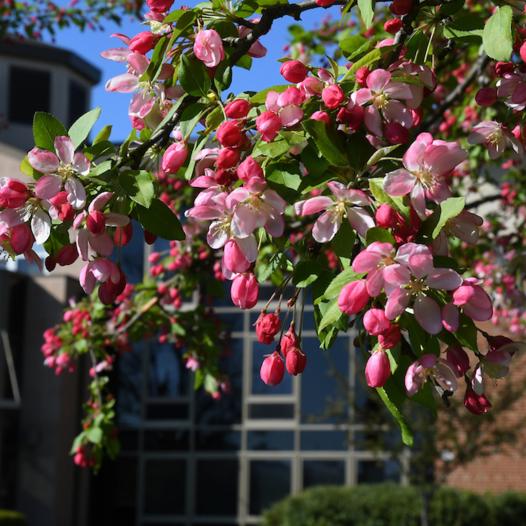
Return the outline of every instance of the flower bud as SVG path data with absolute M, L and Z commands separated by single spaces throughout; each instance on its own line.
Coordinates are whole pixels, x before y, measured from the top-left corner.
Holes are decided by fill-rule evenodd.
M 512 73 L 514 70 L 514 65 L 512 62 L 498 61 L 495 65 L 495 72 L 498 77 L 502 77 L 506 74 Z
M 129 46 L 130 51 L 138 53 L 144 55 L 154 48 L 156 44 L 159 37 L 155 35 L 149 31 L 145 31 L 139 33 L 130 39 Z
M 216 134 L 217 139 L 220 144 L 224 147 L 239 147 L 243 141 L 243 134 L 240 127 L 239 123 L 236 121 L 224 121 L 218 128 Z
M 276 351 L 274 353 L 266 357 L 263 362 L 260 369 L 260 377 L 265 384 L 273 386 L 278 385 L 282 381 L 284 374 L 285 369 L 283 361 L 280 355 Z
M 398 16 L 405 15 L 409 13 L 411 9 L 413 4 L 413 0 L 393 0 L 390 6 L 390 9 L 392 13 Z
M 401 335 L 400 330 L 398 325 L 391 324 L 390 328 L 386 331 L 378 336 L 378 341 L 380 345 L 383 349 L 390 349 L 396 347 L 399 343 L 401 339 Z
M 383 204 L 376 210 L 375 217 L 378 226 L 384 228 L 394 228 L 397 226 L 399 219 L 398 214 L 394 208 L 387 204 Z
M 247 182 L 253 177 L 264 178 L 264 173 L 260 165 L 256 162 L 252 156 L 248 156 L 242 163 L 240 163 L 237 169 L 237 175 L 242 181 Z
M 265 344 L 269 344 L 273 341 L 275 336 L 279 331 L 281 327 L 281 322 L 279 316 L 273 313 L 266 313 L 264 310 L 259 316 L 255 324 L 256 331 L 257 337 L 259 342 Z
M 491 404 L 487 398 L 484 394 L 477 394 L 468 384 L 466 391 L 464 399 L 464 404 L 467 409 L 472 413 L 476 415 L 481 415 L 487 413 L 491 408 Z
M 329 125 L 331 121 L 329 114 L 327 112 L 323 111 L 317 111 L 312 114 L 310 118 L 313 120 L 324 122 Z
M 224 49 L 221 37 L 217 31 L 211 29 L 209 30 L 203 30 L 199 31 L 195 38 L 193 49 L 195 57 L 204 63 L 207 68 L 216 68 L 225 56 Z
M 147 4 L 150 10 L 156 13 L 165 13 L 169 11 L 174 1 L 175 0 L 147 0 Z
M 149 245 L 153 245 L 155 242 L 157 238 L 157 236 L 147 230 L 144 230 L 144 237 L 145 243 Z
M 520 48 L 519 53 L 522 61 L 525 62 L 526 62 L 526 41 L 524 42 L 523 42 Z
M 453 301 L 454 305 L 461 306 L 465 314 L 467 315 L 475 321 L 486 321 L 492 318 L 493 310 L 492 301 L 482 287 L 478 285 L 470 279 L 466 279 L 460 287 L 453 292 Z
M 116 265 L 116 272 L 118 273 L 118 277 L 117 281 L 113 276 L 109 279 L 100 285 L 98 292 L 98 296 L 101 302 L 106 305 L 111 305 L 116 299 L 123 291 L 126 285 L 126 278 L 123 272 Z
M 52 256 L 47 256 L 45 259 L 44 263 L 45 267 L 48 272 L 53 272 L 53 271 L 56 267 L 56 261 L 54 257 Z
M 320 7 L 328 7 L 334 4 L 336 0 L 315 0 L 316 5 L 317 5 Z
M 466 352 L 458 345 L 452 345 L 447 348 L 446 354 L 447 360 L 451 366 L 456 376 L 460 378 L 468 371 L 470 367 L 469 358 Z
M 27 251 L 32 247 L 34 240 L 31 230 L 26 223 L 14 226 L 11 228 L 10 243 L 13 250 L 16 254 L 22 254 Z
M 106 223 L 105 215 L 101 211 L 97 210 L 92 210 L 88 215 L 86 219 L 86 224 L 87 228 L 92 234 L 97 235 L 102 233 L 105 229 Z
M 308 69 L 301 61 L 297 60 L 292 60 L 283 63 L 280 69 L 280 73 L 288 82 L 295 83 L 299 83 L 303 81 L 306 77 L 308 73 Z
M 224 148 L 219 151 L 218 157 L 215 162 L 216 167 L 219 169 L 228 169 L 233 167 L 239 162 L 240 156 L 239 150 L 230 148 Z
M 161 164 L 161 168 L 164 173 L 175 173 L 182 167 L 186 160 L 188 154 L 188 150 L 184 142 L 175 142 L 168 147 L 163 156 Z
M 368 309 L 363 318 L 363 322 L 365 330 L 372 336 L 377 336 L 388 331 L 391 327 L 391 323 L 386 316 L 384 310 L 378 308 Z
M 266 111 L 257 117 L 256 122 L 256 126 L 257 130 L 261 135 L 263 141 L 267 142 L 271 142 L 276 136 L 280 130 L 282 125 L 281 120 L 278 115 L 271 111 Z
M 394 19 L 387 20 L 384 24 L 384 30 L 389 33 L 392 34 L 396 34 L 402 27 L 403 23 L 401 19 L 399 18 L 392 18 Z
M 480 89 L 475 96 L 475 100 L 478 105 L 483 107 L 487 107 L 491 106 L 495 104 L 497 100 L 497 89 L 489 87 L 485 87 Z
M 56 257 L 56 262 L 61 266 L 67 266 L 73 264 L 77 260 L 79 255 L 78 250 L 76 244 L 71 244 L 65 246 L 61 248 Z
M 393 145 L 396 144 L 405 144 L 409 139 L 409 131 L 403 126 L 399 123 L 394 121 L 387 123 L 384 127 L 384 135 L 388 142 Z
M 258 299 L 259 289 L 259 285 L 255 276 L 251 273 L 244 274 L 239 274 L 233 279 L 231 287 L 231 299 L 235 305 L 243 309 L 249 309 L 255 306 Z
M 297 347 L 293 347 L 289 349 L 286 355 L 286 368 L 288 373 L 295 376 L 302 373 L 306 366 L 307 358 L 305 354 Z
M 366 83 L 367 78 L 370 72 L 369 68 L 366 66 L 361 66 L 356 72 L 356 81 L 360 86 L 364 86 Z
M 233 273 L 242 273 L 248 270 L 251 264 L 248 260 L 236 241 L 231 239 L 226 242 L 224 247 L 223 262 L 225 268 Z
M 23 206 L 29 197 L 29 190 L 25 184 L 15 179 L 5 178 L 0 179 L 0 208 L 17 208 Z
M 227 104 L 225 107 L 225 113 L 228 118 L 235 119 L 240 119 L 246 117 L 250 110 L 251 106 L 249 101 L 245 99 L 235 99 Z
M 280 349 L 285 357 L 289 351 L 293 348 L 299 348 L 300 343 L 295 331 L 294 322 L 291 322 L 288 330 L 283 335 L 280 342 Z
M 322 94 L 322 99 L 325 105 L 329 109 L 334 109 L 338 107 L 343 101 L 345 97 L 343 91 L 340 86 L 334 84 L 327 87 L 323 89 Z
M 131 241 L 133 233 L 132 223 L 130 221 L 126 226 L 122 227 L 116 227 L 113 238 L 114 244 L 119 247 L 125 246 Z
M 354 131 L 358 130 L 362 123 L 364 118 L 365 113 L 364 108 L 358 105 L 355 105 L 350 108 L 347 106 L 346 108 L 342 108 L 338 111 L 337 118 L 338 122 L 342 122 Z
M 342 312 L 349 315 L 356 314 L 362 310 L 367 304 L 370 298 L 366 288 L 366 281 L 362 279 L 349 283 L 343 287 L 338 299 L 338 306 Z
M 387 381 L 391 374 L 389 358 L 384 350 L 380 349 L 381 350 L 374 351 L 368 360 L 365 369 L 365 375 L 368 386 L 373 388 L 382 387 Z

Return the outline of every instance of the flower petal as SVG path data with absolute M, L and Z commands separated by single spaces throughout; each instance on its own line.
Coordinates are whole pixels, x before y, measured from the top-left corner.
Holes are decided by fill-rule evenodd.
M 83 208 L 86 202 L 86 194 L 85 189 L 81 182 L 77 179 L 73 177 L 69 177 L 66 181 L 64 187 L 68 195 L 67 196 L 68 201 L 74 208 L 78 210 Z
M 73 164 L 74 154 L 74 146 L 71 140 L 68 136 L 57 136 L 54 140 L 54 146 L 59 159 L 64 164 L 69 165 Z
M 35 242 L 38 244 L 43 244 L 49 237 L 51 230 L 51 220 L 48 214 L 39 208 L 33 215 L 31 221 L 31 229 L 35 238 Z
M 48 200 L 54 197 L 58 193 L 60 192 L 62 184 L 62 180 L 59 176 L 51 175 L 47 175 L 40 178 L 37 182 L 34 190 L 35 194 L 38 198 Z
M 434 335 L 439 333 L 442 329 L 442 320 L 440 308 L 436 301 L 429 297 L 422 294 L 419 294 L 414 303 L 414 314 L 417 321 L 424 330 L 430 334 Z
M 35 147 L 28 154 L 28 160 L 30 165 L 36 170 L 43 173 L 47 174 L 56 172 L 59 166 L 59 160 L 55 153 L 40 149 Z

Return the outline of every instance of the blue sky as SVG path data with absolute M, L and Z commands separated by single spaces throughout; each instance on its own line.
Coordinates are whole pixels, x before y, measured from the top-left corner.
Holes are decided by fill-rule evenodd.
M 92 92 L 92 107 L 100 106 L 103 110 L 99 125 L 114 124 L 112 139 L 117 141 L 125 138 L 129 133 L 130 127 L 127 115 L 127 110 L 130 94 L 106 93 L 104 89 L 104 84 L 107 79 L 124 71 L 123 65 L 106 60 L 100 56 L 100 52 L 111 47 L 119 47 L 120 41 L 110 37 L 110 33 L 119 32 L 132 36 L 144 28 L 137 19 L 128 19 L 120 26 L 109 22 L 105 24 L 106 32 L 87 31 L 82 33 L 76 28 L 64 29 L 57 32 L 55 43 L 61 47 L 71 49 L 102 70 L 102 81 Z M 248 71 L 238 68 L 234 71 L 234 80 L 230 90 L 235 93 L 245 90 L 252 90 L 256 91 L 283 82 L 282 78 L 279 74 L 279 64 L 275 61 L 284 56 L 283 46 L 287 43 L 287 27 L 295 21 L 291 17 L 275 21 L 272 32 L 261 39 L 262 43 L 269 49 L 266 57 L 255 60 L 252 70 Z M 313 27 L 320 22 L 320 10 L 316 10 L 304 13 L 303 20 L 306 27 Z M 180 4 L 176 1 L 175 8 Z

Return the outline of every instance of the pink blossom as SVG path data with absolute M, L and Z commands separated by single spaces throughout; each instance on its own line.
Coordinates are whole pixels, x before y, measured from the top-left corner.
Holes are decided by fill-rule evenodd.
M 277 114 L 271 111 L 265 111 L 259 115 L 256 119 L 256 126 L 257 130 L 261 135 L 263 141 L 268 142 L 272 142 L 279 132 L 282 126 L 281 120 Z
M 459 164 L 467 158 L 466 154 L 456 142 L 447 142 L 433 139 L 429 133 L 420 133 L 408 149 L 403 158 L 404 169 L 399 169 L 386 175 L 384 182 L 384 190 L 391 196 L 403 196 L 410 193 L 411 202 L 415 210 L 423 220 L 426 216 L 426 197 L 438 203 L 450 196 L 450 192 L 445 177 Z
M 439 358 L 432 354 L 425 354 L 407 368 L 405 379 L 405 385 L 408 396 L 414 396 L 420 390 L 428 379 L 431 378 L 439 384 L 445 391 L 454 392 L 457 387 L 457 382 L 455 374 L 448 362 Z
M 354 99 L 357 105 L 365 106 L 365 114 L 364 121 L 369 131 L 377 136 L 383 136 L 382 125 L 382 120 L 389 122 L 396 122 L 409 129 L 413 124 L 412 114 L 407 105 L 401 102 L 402 100 L 406 101 L 412 98 L 413 94 L 408 85 L 398 82 L 392 81 L 392 76 L 390 72 L 382 69 L 377 69 L 368 74 L 365 82 L 367 87 L 359 89 L 354 95 Z
M 462 284 L 453 292 L 453 303 L 462 309 L 465 314 L 475 321 L 486 321 L 492 318 L 493 308 L 491 300 L 487 294 L 478 283 L 477 279 L 469 278 L 464 280 Z
M 366 280 L 367 290 L 370 296 L 375 297 L 380 294 L 384 287 L 383 271 L 385 267 L 393 264 L 395 253 L 393 245 L 389 243 L 373 242 L 355 257 L 352 263 L 353 270 L 358 273 L 368 273 Z
M 186 160 L 188 153 L 187 145 L 183 142 L 175 142 L 168 147 L 165 152 L 163 156 L 161 164 L 161 168 L 164 173 L 176 173 L 182 166 Z
M 498 81 L 497 95 L 505 99 L 504 103 L 514 110 L 521 111 L 526 108 L 526 76 L 524 73 L 516 72 L 511 72 L 509 73 L 504 73 L 502 79 Z
M 258 300 L 259 286 L 257 279 L 252 273 L 246 273 L 242 274 L 239 274 L 234 277 L 231 287 L 231 297 L 233 304 L 243 309 L 249 309 L 255 306 Z
M 499 123 L 494 121 L 483 121 L 475 126 L 468 138 L 469 144 L 483 144 L 487 149 L 491 159 L 495 159 L 500 157 L 504 154 L 506 149 L 509 148 L 518 156 L 522 157 L 524 153 L 522 145 L 514 136 Z
M 466 352 L 460 346 L 456 345 L 452 345 L 447 348 L 446 352 L 447 360 L 450 365 L 458 378 L 463 377 L 465 373 L 469 370 L 470 366 L 469 358 Z
M 193 48 L 194 53 L 197 59 L 198 59 L 204 63 L 206 67 L 211 68 L 217 67 L 225 57 L 223 45 L 221 37 L 217 31 L 211 29 L 209 30 L 201 30 L 196 36 Z
M 370 297 L 367 291 L 365 280 L 356 280 L 345 285 L 340 292 L 338 299 L 338 307 L 344 314 L 353 315 L 359 313 L 367 304 L 370 298 Z
M 390 320 L 386 317 L 384 309 L 374 308 L 368 310 L 364 315 L 363 320 L 363 324 L 365 329 L 369 334 L 373 336 L 377 336 L 388 331 L 391 326 Z
M 27 186 L 22 182 L 15 179 L 2 177 L 4 178 L 0 178 L 0 208 L 18 208 L 24 205 L 30 195 Z
M 250 47 L 248 51 L 248 55 L 254 58 L 261 58 L 267 55 L 267 50 L 265 46 L 257 39 Z M 245 38 L 251 31 L 251 29 L 245 26 L 238 26 L 238 32 L 240 38 Z M 254 19 L 253 22 L 257 22 L 259 20 Z
M 304 102 L 305 96 L 299 89 L 293 86 L 291 86 L 281 93 L 273 91 L 268 92 L 266 98 L 266 106 L 267 110 L 272 112 L 279 116 L 282 127 L 291 127 L 297 124 L 303 117 L 303 111 L 300 106 Z
M 308 73 L 308 69 L 301 61 L 297 60 L 291 60 L 283 63 L 280 69 L 280 73 L 288 82 L 295 83 L 299 83 L 303 81 L 306 77 Z
M 315 222 L 312 232 L 316 242 L 325 243 L 333 239 L 339 229 L 344 218 L 346 218 L 359 235 L 364 237 L 368 229 L 374 226 L 374 221 L 370 214 L 363 208 L 370 204 L 369 198 L 363 191 L 355 189 L 349 189 L 343 184 L 336 181 L 328 182 L 328 188 L 334 196 L 317 196 L 295 203 L 294 207 L 296 214 L 303 216 L 315 214 L 324 211 Z
M 274 353 L 266 357 L 261 366 L 260 373 L 260 377 L 263 382 L 268 385 L 274 386 L 279 384 L 282 380 L 284 375 L 285 367 L 282 359 L 278 352 L 274 352 Z

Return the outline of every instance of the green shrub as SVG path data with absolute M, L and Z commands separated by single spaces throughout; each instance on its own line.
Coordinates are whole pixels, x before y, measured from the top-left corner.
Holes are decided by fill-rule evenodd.
M 351 488 L 332 486 L 322 486 L 310 489 L 298 495 L 292 496 L 276 504 L 263 515 L 263 526 L 420 526 L 422 506 L 422 495 L 415 487 L 404 487 L 392 484 L 380 485 L 362 485 Z M 433 494 L 428 507 L 429 526 L 526 526 L 526 495 L 516 494 L 506 494 L 498 496 L 480 495 L 448 488 L 441 488 Z
M 25 518 L 21 513 L 14 511 L 4 510 L 0 510 L 0 526 L 26 526 L 27 524 Z

